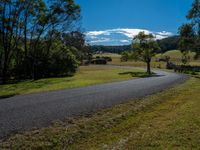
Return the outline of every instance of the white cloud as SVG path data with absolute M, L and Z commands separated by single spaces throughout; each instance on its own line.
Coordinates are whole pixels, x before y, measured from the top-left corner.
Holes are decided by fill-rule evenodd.
M 103 31 L 91 31 L 86 33 L 87 36 L 93 36 L 106 35 L 110 35 L 109 31 L 107 30 Z
M 116 28 L 118 29 L 112 29 L 100 31 L 90 31 L 86 33 L 86 36 L 98 36 L 103 35 L 107 36 L 106 35 L 108 36 L 115 33 L 122 34 L 128 37 L 128 38 L 132 38 L 140 32 L 144 31 L 147 35 L 148 34 L 150 33 L 148 30 L 138 29 L 120 28 Z
M 147 30 L 141 29 L 130 29 L 126 28 L 122 29 L 123 28 L 119 28 L 117 29 L 113 29 L 112 32 L 119 33 L 124 35 L 128 37 L 128 38 L 132 38 L 131 39 L 135 36 L 140 32 L 145 32 L 147 34 L 151 33 Z
M 102 39 L 92 40 L 91 39 L 90 43 L 95 43 L 93 44 L 98 43 L 108 42 L 112 41 L 108 38 L 100 38 Z
M 120 40 L 121 43 L 129 43 L 131 41 L 129 40 Z
M 145 34 L 153 34 L 156 38 L 157 39 L 162 39 L 174 35 L 170 32 L 163 31 L 161 32 L 155 32 L 148 30 L 144 29 L 140 29 L 124 28 L 118 28 L 114 29 L 111 29 L 99 31 L 90 31 L 85 33 L 86 35 L 87 40 L 92 44 L 104 44 L 106 41 L 106 44 L 109 44 L 109 41 L 112 46 L 113 44 L 113 43 L 121 45 L 122 44 L 130 44 L 131 40 L 140 32 L 145 32 Z
M 163 32 L 158 32 L 156 33 L 162 36 L 170 36 L 174 35 L 170 32 L 162 31 Z

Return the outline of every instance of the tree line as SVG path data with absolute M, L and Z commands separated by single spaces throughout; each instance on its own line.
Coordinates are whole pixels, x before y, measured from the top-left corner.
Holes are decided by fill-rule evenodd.
M 80 31 L 79 21 L 81 17 L 81 7 L 75 3 L 74 0 L 52 0 L 48 1 L 42 0 L 1 0 L 0 3 L 0 80 L 4 83 L 10 79 L 20 80 L 21 79 L 37 79 L 47 77 L 72 75 L 76 70 L 80 61 L 86 57 L 88 53 L 88 49 L 85 45 L 84 35 Z
M 131 45 L 112 46 L 98 45 L 91 45 L 93 46 L 89 46 L 91 50 L 91 51 L 95 53 L 96 52 L 103 52 L 114 53 L 118 53 L 119 54 L 123 52 L 124 51 L 130 51 L 131 49 Z
M 103 52 L 116 53 L 120 54 L 124 52 L 125 51 L 132 51 L 131 43 L 130 45 L 114 46 L 110 46 L 96 45 L 90 46 L 90 48 L 93 52 L 97 52 L 99 51 Z M 164 39 L 158 40 L 157 39 L 158 44 L 160 47 L 160 51 L 157 52 L 163 53 L 167 51 L 172 50 L 178 49 L 179 41 L 180 37 L 178 36 L 172 36 Z

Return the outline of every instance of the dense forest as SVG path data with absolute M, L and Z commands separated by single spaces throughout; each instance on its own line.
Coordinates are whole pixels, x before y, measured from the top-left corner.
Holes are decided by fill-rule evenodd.
M 72 75 L 76 70 L 80 61 L 86 57 L 88 51 L 85 45 L 85 37 L 80 31 L 79 21 L 81 17 L 81 7 L 75 3 L 74 0 L 54 0 L 50 1 L 40 0 L 1 0 L 0 3 L 0 70 L 0 80 L 4 83 L 10 79 L 18 80 L 23 79 L 37 79 L 47 77 Z
M 125 51 L 130 51 L 132 50 L 131 45 L 115 46 L 106 46 L 100 45 L 96 45 L 94 46 L 90 46 L 90 49 L 94 52 L 100 51 L 104 52 L 117 53 L 121 53 Z M 159 52 L 165 52 L 171 50 L 177 49 L 178 47 L 179 40 L 179 36 L 171 36 L 173 37 L 169 37 L 161 40 L 157 40 L 158 44 L 161 49 Z

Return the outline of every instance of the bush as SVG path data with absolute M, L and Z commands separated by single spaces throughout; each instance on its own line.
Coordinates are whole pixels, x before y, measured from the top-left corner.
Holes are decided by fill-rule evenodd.
M 79 63 L 76 59 L 76 57 L 70 50 L 70 49 L 64 46 L 62 46 L 59 50 L 53 53 L 50 59 L 51 61 L 49 65 L 50 76 L 69 76 L 73 75 L 76 71 L 78 67 Z
M 79 65 L 79 63 L 76 58 L 76 54 L 73 53 L 74 49 L 70 47 L 66 47 L 65 45 L 60 42 L 55 42 L 50 50 L 49 54 L 47 56 L 46 53 L 42 52 L 42 46 L 41 49 L 37 51 L 40 52 L 38 56 L 33 58 L 31 54 L 28 55 L 27 59 L 22 59 L 24 54 L 23 53 L 19 53 L 15 56 L 17 61 L 15 61 L 11 71 L 12 72 L 11 76 L 18 80 L 21 79 L 32 79 L 30 78 L 37 79 L 51 77 L 69 76 L 73 75 L 76 71 Z

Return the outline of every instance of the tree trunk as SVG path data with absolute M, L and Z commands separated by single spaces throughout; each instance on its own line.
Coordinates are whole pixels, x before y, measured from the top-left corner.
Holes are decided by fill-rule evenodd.
M 2 72 L 2 83 L 5 84 L 7 80 L 7 62 L 8 61 L 4 62 Z
M 151 70 L 150 61 L 148 61 L 147 64 L 147 71 L 148 75 L 151 75 Z

